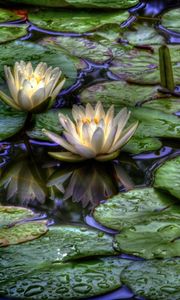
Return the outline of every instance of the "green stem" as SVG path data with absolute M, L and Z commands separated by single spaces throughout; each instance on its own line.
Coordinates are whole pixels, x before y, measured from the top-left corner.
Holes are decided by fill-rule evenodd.
M 175 86 L 173 72 L 172 64 L 171 59 L 169 48 L 165 45 L 164 45 L 159 48 L 159 58 L 160 72 L 161 86 L 167 89 L 171 92 L 173 92 L 175 88 Z

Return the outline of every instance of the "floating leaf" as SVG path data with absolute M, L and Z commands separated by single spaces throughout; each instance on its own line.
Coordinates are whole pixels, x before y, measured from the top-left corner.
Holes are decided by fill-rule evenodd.
M 11 0 L 8 2 L 12 2 L 40 6 L 59 7 L 70 6 L 86 8 L 86 7 L 99 8 L 112 8 L 116 9 L 121 8 L 125 9 L 137 4 L 138 2 L 138 0 L 112 0 L 110 3 L 103 0 L 90 0 L 92 1 L 86 0 L 39 0 L 38 4 L 36 0 Z
M 153 25 L 149 23 L 134 23 L 130 28 L 125 31 L 123 35 L 123 39 L 134 45 L 153 45 L 157 44 L 160 45 L 164 43 L 165 41 L 162 35 L 159 34 L 158 31 L 155 30 L 154 25 Z
M 77 73 L 76 68 L 74 64 L 74 59 L 73 59 L 63 51 L 60 51 L 60 48 L 57 52 L 55 49 L 51 50 L 48 48 L 29 42 L 16 41 L 4 45 L 0 45 L 0 58 L 1 62 L 0 69 L 0 83 L 4 83 L 4 65 L 13 66 L 16 61 L 24 60 L 25 61 L 32 61 L 33 66 L 36 66 L 40 61 L 45 62 L 50 66 L 54 67 L 58 67 L 62 70 L 63 74 L 67 79 L 66 80 L 67 85 L 71 84 L 75 81 Z
M 130 141 L 123 147 L 123 151 L 132 153 L 133 154 L 138 154 L 144 152 L 157 150 L 161 148 L 162 146 L 162 144 L 160 140 L 156 138 L 147 137 L 143 138 L 134 136 L 135 137 L 132 137 Z
M 5 22 L 14 21 L 18 19 L 20 19 L 20 18 L 16 13 L 11 10 L 0 8 L 0 23 Z
M 157 221 L 149 221 L 149 217 L 143 224 L 133 225 L 131 228 L 122 230 L 122 232 L 115 236 L 114 246 L 116 250 L 120 252 L 138 256 L 148 259 L 159 258 L 167 258 L 176 257 L 180 256 L 180 220 L 173 220 L 172 215 L 168 216 L 168 212 L 166 215 L 166 220 L 159 220 L 157 215 Z
M 52 262 L 52 263 L 57 262 L 67 261 L 71 259 L 78 259 L 84 257 L 103 255 L 112 255 L 116 253 L 112 246 L 113 237 L 109 235 L 94 229 L 89 228 L 85 226 L 72 226 L 64 225 L 62 226 L 57 226 L 49 227 L 49 230 L 47 234 L 36 240 L 20 245 L 12 246 L 5 249 L 0 250 L 1 258 L 0 262 L 5 266 L 12 266 L 12 264 L 15 266 L 21 265 L 28 264 L 33 261 L 34 264 Z M 13 253 L 16 253 L 16 257 L 14 259 Z M 30 222 L 26 224 L 30 224 Z
M 136 104 L 149 99 L 156 99 L 158 96 L 158 86 L 145 86 L 141 85 L 129 84 L 124 81 L 115 81 L 111 82 L 108 82 L 96 84 L 84 89 L 82 93 L 80 94 L 80 98 L 82 103 L 87 103 L 89 102 L 94 104 L 99 101 L 103 101 L 103 106 L 108 108 L 112 104 L 119 108 L 121 106 L 135 106 Z
M 62 9 L 58 11 L 56 10 L 51 10 L 33 11 L 28 14 L 29 19 L 32 23 L 41 28 L 49 30 L 65 32 L 70 32 L 83 33 L 95 30 L 106 24 L 119 24 L 128 18 L 129 14 L 125 11 L 111 12 L 99 12 L 93 11 L 89 12 L 84 10 L 77 10 L 76 13 L 72 10 L 68 9 L 69 10 L 62 10 Z
M 82 37 L 74 37 L 64 36 L 45 38 L 40 41 L 40 44 L 44 45 L 48 47 L 49 45 L 68 51 L 69 54 L 77 57 L 81 59 L 83 58 L 97 62 L 102 62 L 108 60 L 109 58 L 116 57 L 126 51 L 132 47 L 128 45 L 124 45 L 120 44 L 114 40 L 118 38 L 119 32 L 117 34 L 114 32 L 118 26 L 118 32 L 120 26 L 116 25 L 114 30 L 106 26 L 104 30 L 105 30 L 104 36 L 99 39 L 95 32 L 93 35 L 85 37 L 81 36 Z M 114 34 L 115 38 L 111 42 L 109 38 L 103 37 L 108 35 L 108 33 Z M 96 33 L 100 35 L 100 32 Z
M 20 243 L 35 239 L 45 233 L 48 229 L 46 225 L 46 221 L 33 221 L 33 218 L 37 216 L 30 210 L 25 208 L 20 207 L 6 206 L 0 206 L 0 247 L 2 246 L 6 246 Z
M 164 14 L 162 18 L 162 25 L 169 29 L 170 30 L 172 30 L 176 32 L 180 32 L 180 19 L 179 21 L 180 8 L 176 8 L 178 9 L 173 9 Z
M 27 33 L 27 25 L 17 26 L 5 25 L 7 26 L 0 26 L 0 43 L 2 43 L 13 40 L 17 39 L 26 35 Z
M 1 141 L 6 139 L 14 135 L 22 129 L 24 125 L 26 118 L 26 114 L 24 113 L 18 112 L 14 110 L 13 110 L 9 107 L 5 106 L 5 105 L 0 103 L 0 139 Z
M 0 228 L 0 247 L 5 246 L 22 243 L 31 240 L 33 240 L 39 237 L 43 234 L 47 232 L 48 229 L 46 225 L 46 221 L 37 221 L 35 222 L 31 222 L 15 224 L 14 226 L 10 227 L 8 227 Z
M 0 287 L 1 295 L 18 298 L 27 299 L 52 299 L 56 300 L 61 299 L 79 299 L 106 293 L 118 288 L 121 286 L 120 275 L 122 271 L 131 261 L 113 258 L 101 258 L 103 259 L 90 260 L 83 262 L 78 262 L 58 263 L 39 265 L 30 265 L 25 265 L 18 269 L 19 273 L 16 273 L 16 277 L 12 275 L 8 280 L 0 282 Z M 10 270 L 5 269 L 7 273 Z
M 50 110 L 44 113 L 36 114 L 35 119 L 35 125 L 32 131 L 28 131 L 27 134 L 32 138 L 43 140 L 48 140 L 47 136 L 42 132 L 43 127 L 44 128 L 46 129 L 54 132 L 60 134 L 62 133 L 63 129 L 59 121 L 58 114 L 61 113 L 66 115 L 71 116 L 71 109 L 67 109 L 61 108 L 63 109 Z
M 166 190 L 174 196 L 180 199 L 180 156 L 179 156 L 175 158 L 167 161 L 157 169 L 155 173 L 155 177 L 154 186 L 161 189 Z
M 34 214 L 30 209 L 27 209 L 22 207 L 4 206 L 0 206 L 0 226 L 4 226 L 12 223 L 20 221 L 24 219 L 31 218 L 35 215 Z
M 141 296 L 146 297 L 151 300 L 180 300 L 180 288 L 179 284 L 180 280 L 180 261 L 177 257 L 177 259 L 162 260 L 140 261 L 135 262 L 124 270 L 121 275 L 121 279 L 125 285 L 126 285 L 137 295 Z
M 152 220 L 166 220 L 167 217 L 170 217 L 174 220 L 180 220 L 179 214 L 180 210 L 174 205 L 173 199 L 169 196 L 158 191 L 152 188 L 143 188 L 141 189 L 136 189 L 129 191 L 125 193 L 121 193 L 111 198 L 106 202 L 96 207 L 93 215 L 96 220 L 105 226 L 115 229 L 120 230 L 124 228 L 130 227 L 140 223 L 148 222 Z
M 146 107 L 151 109 L 160 110 L 168 114 L 174 113 L 178 111 L 180 111 L 180 100 L 176 97 L 171 97 L 169 98 L 165 98 L 150 100 L 146 102 L 142 105 L 142 107 Z

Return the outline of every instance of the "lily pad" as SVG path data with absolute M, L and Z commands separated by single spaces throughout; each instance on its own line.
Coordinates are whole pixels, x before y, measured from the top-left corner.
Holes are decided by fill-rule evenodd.
M 180 256 L 180 217 L 178 221 L 173 220 L 171 214 L 168 220 L 168 214 L 166 214 L 166 220 L 160 221 L 157 216 L 157 221 L 148 222 L 148 217 L 147 221 L 141 224 L 135 225 L 128 229 L 124 229 L 121 233 L 115 236 L 114 246 L 116 250 L 120 252 L 138 256 L 148 259 L 161 258 L 167 258 L 176 257 Z
M 159 139 L 155 138 L 148 137 L 142 138 L 140 138 L 135 136 L 133 137 L 132 137 L 130 141 L 123 147 L 123 151 L 128 152 L 134 154 L 138 154 L 144 152 L 150 151 L 154 151 L 159 149 L 162 147 L 162 143 Z
M 180 156 L 179 156 L 175 158 L 167 161 L 157 169 L 155 173 L 155 177 L 154 186 L 161 189 L 166 190 L 171 194 L 179 199 L 180 199 Z
M 150 100 L 146 102 L 141 106 L 144 107 L 145 107 L 153 109 L 162 111 L 169 114 L 174 113 L 180 111 L 180 99 L 176 97 L 172 97 L 168 98 L 165 98 Z
M 172 30 L 176 32 L 180 32 L 180 19 L 179 21 L 180 8 L 176 8 L 178 9 L 173 9 L 164 14 L 162 18 L 162 25 L 169 29 L 170 30 Z
M 29 209 L 21 207 L 5 206 L 0 206 L 0 226 L 4 226 L 15 222 L 22 221 L 23 219 L 32 218 L 34 215 L 34 213 Z
M 137 295 L 145 297 L 150 300 L 180 300 L 180 288 L 179 284 L 180 280 L 180 260 L 178 259 L 161 260 L 141 261 L 135 262 L 124 270 L 121 275 L 121 279 L 125 285 L 126 285 Z
M 27 4 L 39 6 L 59 7 L 69 6 L 70 5 L 76 7 L 80 7 L 84 8 L 88 7 L 97 8 L 115 8 L 113 9 L 121 8 L 125 9 L 135 5 L 138 3 L 138 0 L 114 0 L 110 2 L 110 3 L 104 0 L 57 0 L 39 0 L 38 4 L 36 0 L 11 0 L 8 2 L 13 2 L 18 3 Z
M 118 39 L 119 33 L 116 34 L 112 28 L 112 30 L 106 26 L 107 33 L 105 30 L 104 37 L 98 38 L 95 32 L 92 36 L 84 37 L 83 36 L 77 37 L 71 37 L 67 36 L 53 37 L 49 38 L 49 37 L 45 38 L 40 41 L 40 44 L 47 46 L 51 45 L 51 47 L 57 47 L 66 51 L 71 55 L 75 56 L 81 59 L 86 59 L 91 60 L 95 62 L 102 62 L 107 60 L 113 57 L 117 57 L 117 56 L 133 47 L 127 45 L 123 45 L 118 43 L 113 40 L 109 40 L 106 36 L 108 35 L 109 30 Z M 117 24 L 118 30 L 119 32 L 119 27 Z M 100 34 L 100 32 L 97 33 Z
M 46 221 L 36 221 L 34 222 L 20 223 L 13 225 L 15 226 L 7 227 L 1 227 L 0 230 L 0 247 L 8 246 L 10 245 L 17 244 L 36 239 L 37 238 L 46 233 L 48 229 L 46 225 Z
M 112 82 L 107 82 L 93 85 L 83 90 L 80 96 L 81 102 L 86 104 L 86 103 L 90 102 L 94 104 L 99 101 L 103 101 L 103 106 L 108 108 L 112 104 L 119 108 L 119 106 L 135 106 L 136 104 L 149 99 L 156 99 L 158 96 L 158 86 L 145 86 L 141 85 L 129 84 L 124 81 L 114 81 Z
M 164 43 L 165 41 L 164 37 L 157 32 L 159 31 L 156 31 L 153 25 L 149 23 L 136 23 L 131 26 L 130 29 L 126 30 L 123 35 L 123 39 L 134 45 L 153 45 L 157 44 L 160 45 Z
M 5 22 L 14 21 L 18 19 L 20 19 L 20 18 L 16 13 L 11 10 L 0 8 L 0 23 Z
M 155 45 L 152 45 L 146 49 L 135 48 L 129 51 L 122 51 L 120 56 L 116 56 L 109 69 L 117 76 L 121 79 L 127 80 L 128 82 L 141 84 L 145 85 L 160 84 L 159 56 L 159 46 Z M 179 47 L 175 45 L 172 45 L 168 47 L 170 51 L 175 83 L 176 85 L 180 84 L 179 73 L 180 68 L 179 61 L 180 60 Z M 135 35 L 137 37 L 139 36 Z
M 137 224 L 154 220 L 166 220 L 167 217 L 171 218 L 174 220 L 180 220 L 180 209 L 177 208 L 172 198 L 171 197 L 156 190 L 152 188 L 144 188 L 140 189 L 136 189 L 123 193 L 121 193 L 111 198 L 106 202 L 96 207 L 93 215 L 96 221 L 110 228 L 118 230 L 129 227 L 134 226 Z
M 9 107 L 5 106 L 5 105 L 0 103 L 0 139 L 1 141 L 6 139 L 14 135 L 22 129 L 24 125 L 26 118 L 26 114 L 24 113 L 18 112 L 14 110 L 13 110 Z M 1 69 L 1 64 L 0 67 Z
M 32 131 L 28 131 L 27 133 L 29 137 L 36 139 L 44 140 L 48 140 L 48 138 L 42 131 L 43 128 L 54 132 L 60 134 L 62 133 L 63 129 L 59 121 L 58 114 L 60 113 L 65 114 L 69 116 L 71 116 L 71 109 L 65 109 L 61 108 L 63 109 L 50 110 L 44 113 L 38 114 L 35 117 L 35 125 Z
M 0 206 L 0 247 L 5 246 L 16 244 L 18 244 L 24 242 L 35 239 L 43 234 L 47 232 L 48 229 L 46 225 L 46 221 L 33 221 L 33 218 L 37 217 L 36 216 L 31 210 L 25 208 L 19 207 L 5 206 Z
M 58 10 L 60 11 L 50 10 L 34 11 L 29 13 L 28 16 L 30 21 L 37 26 L 44 29 L 55 31 L 68 32 L 83 33 L 95 30 L 106 24 L 119 24 L 127 19 L 129 15 L 127 11 L 109 12 L 99 12 L 93 11 L 89 12 L 84 10 L 77 10 L 75 14 L 74 10 L 73 10 L 67 9 L 69 10 Z
M 62 226 L 57 226 L 49 227 L 49 230 L 47 234 L 36 240 L 19 245 L 12 246 L 5 249 L 0 250 L 0 265 L 8 267 L 29 264 L 29 262 L 33 262 L 35 264 L 51 262 L 53 263 L 58 262 L 66 261 L 74 259 L 78 259 L 84 257 L 103 255 L 112 255 L 116 253 L 112 246 L 113 238 L 109 235 L 94 229 L 89 228 L 85 226 L 72 226 L 64 225 Z M 13 253 L 16 253 L 16 257 L 14 259 Z
M 0 26 L 0 44 L 9 41 L 17 39 L 26 35 L 27 33 L 27 25 L 17 26 L 7 25 L 5 26 Z
M 62 50 L 58 49 L 58 51 L 54 49 L 50 50 L 50 49 L 33 43 L 20 41 L 16 41 L 4 45 L 0 45 L 0 58 L 1 62 L 0 69 L 0 83 L 4 83 L 4 65 L 13 66 L 16 61 L 24 60 L 25 61 L 31 61 L 34 67 L 41 61 L 46 62 L 50 66 L 54 67 L 58 67 L 62 70 L 63 74 L 66 78 L 66 85 L 70 85 L 76 80 L 77 72 L 76 68 L 74 64 L 74 60 Z
M 58 263 L 39 265 L 33 265 L 33 270 L 32 266 L 26 265 L 22 267 L 19 273 L 21 275 L 12 276 L 7 280 L 0 283 L 0 287 L 1 295 L 18 298 L 19 299 L 35 299 L 39 300 L 44 299 L 79 299 L 106 293 L 118 288 L 122 285 L 120 281 L 120 275 L 122 271 L 130 262 L 127 260 L 113 258 L 104 258 L 93 260 L 88 260 L 84 262 L 70 262 L 63 264 Z
M 146 108 L 140 107 L 138 108 L 133 108 L 131 109 L 132 113 L 132 118 L 139 120 L 139 125 L 137 130 L 135 136 L 142 137 L 155 137 L 174 138 L 179 138 L 180 136 L 180 118 L 176 117 L 177 116 L 167 114 L 163 112 L 157 110 Z

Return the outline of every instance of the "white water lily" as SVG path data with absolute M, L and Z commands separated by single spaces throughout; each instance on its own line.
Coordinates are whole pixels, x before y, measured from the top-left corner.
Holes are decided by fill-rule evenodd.
M 68 152 L 49 152 L 50 155 L 60 160 L 69 161 L 73 162 L 90 159 L 95 159 L 99 161 L 105 161 L 114 159 L 118 156 L 121 148 L 127 143 L 134 133 L 138 125 L 138 121 L 134 123 L 125 129 L 124 129 L 131 113 L 124 107 L 114 118 L 114 109 L 113 104 L 109 109 L 106 114 L 100 101 L 98 102 L 94 109 L 89 103 L 86 107 L 74 105 L 72 111 L 74 122 L 71 121 L 69 117 L 59 113 L 59 119 L 61 124 L 64 129 L 64 137 L 61 137 L 54 133 L 44 129 L 43 132 L 52 140 L 64 148 L 68 150 Z
M 41 62 L 33 69 L 31 62 L 20 61 L 15 63 L 15 64 L 12 70 L 9 66 L 4 66 L 5 76 L 8 86 L 11 97 L 10 97 L 0 90 L 0 98 L 7 104 L 18 110 L 36 112 L 42 111 L 41 110 L 51 106 L 58 93 L 59 93 L 65 81 L 65 79 L 60 80 L 61 72 L 57 66 L 56 68 L 48 67 L 46 63 Z

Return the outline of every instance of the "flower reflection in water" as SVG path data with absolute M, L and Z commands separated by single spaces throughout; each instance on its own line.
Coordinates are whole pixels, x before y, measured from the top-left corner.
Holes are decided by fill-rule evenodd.
M 73 202 L 81 202 L 83 208 L 88 207 L 91 211 L 98 205 L 100 201 L 105 200 L 118 193 L 119 188 L 123 186 L 125 190 L 129 190 L 133 188 L 134 184 L 127 174 L 123 168 L 114 162 L 112 163 L 107 163 L 103 165 L 97 162 L 91 162 L 83 166 L 81 165 L 70 167 L 55 171 L 55 173 L 50 176 L 47 186 L 56 189 L 62 193 L 63 201 L 71 198 Z M 54 190 L 54 195 L 56 194 Z
M 4 188 L 6 192 L 6 200 L 12 203 L 17 203 L 23 206 L 27 206 L 31 203 L 35 202 L 44 203 L 46 198 L 47 190 L 45 183 L 41 177 L 39 171 L 33 163 L 29 160 L 21 157 L 14 162 L 10 163 L 4 170 L 1 175 L 0 184 L 0 188 Z

